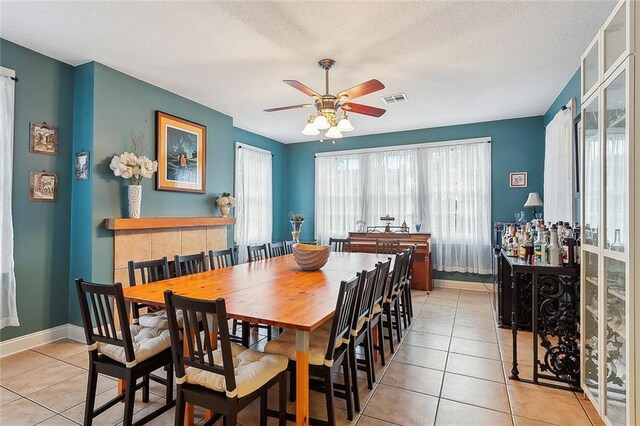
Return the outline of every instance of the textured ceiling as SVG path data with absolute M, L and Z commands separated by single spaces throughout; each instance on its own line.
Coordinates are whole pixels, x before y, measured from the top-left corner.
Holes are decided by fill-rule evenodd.
M 379 119 L 351 114 L 351 121 L 356 129 L 352 136 L 543 114 L 577 68 L 581 54 L 613 8 L 615 1 L 524 1 L 320 2 L 233 2 L 92 2 L 15 2 L 1 0 L 0 5 L 0 37 L 74 65 L 94 60 L 232 116 L 236 126 L 286 143 L 316 139 L 299 134 L 311 109 L 264 113 L 263 108 L 304 103 L 311 99 L 280 81 L 294 78 L 323 93 L 323 73 L 315 63 L 326 56 L 338 61 L 331 74 L 331 93 L 375 77 L 387 86 L 382 91 L 360 98 L 357 102 L 385 108 L 379 96 L 405 92 L 410 102 L 386 106 L 388 112 Z

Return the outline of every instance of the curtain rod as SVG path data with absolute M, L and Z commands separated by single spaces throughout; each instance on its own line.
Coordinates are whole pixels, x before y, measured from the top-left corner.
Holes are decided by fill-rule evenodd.
M 16 83 L 20 82 L 19 81 L 19 79 L 20 78 L 11 76 L 5 75 L 1 75 L 0 73 L 0 76 L 8 78 L 12 80 Z
M 420 143 L 390 146 L 358 149 L 335 151 L 319 152 L 314 155 L 314 158 L 328 156 L 343 155 L 378 152 L 399 151 L 419 149 L 432 148 L 447 146 L 452 146 L 472 144 L 487 143 L 491 144 L 492 140 L 492 137 L 479 137 L 481 138 L 461 139 L 457 140 L 439 141 Z

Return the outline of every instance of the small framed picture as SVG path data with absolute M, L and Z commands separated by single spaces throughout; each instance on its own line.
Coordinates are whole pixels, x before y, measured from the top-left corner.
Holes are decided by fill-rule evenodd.
M 41 172 L 32 172 L 30 174 L 29 197 L 30 201 L 47 202 L 57 202 L 57 176 L 55 173 Z
M 511 172 L 510 175 L 510 187 L 517 187 L 526 188 L 527 186 L 527 172 Z
M 58 155 L 58 132 L 57 128 L 49 125 L 45 122 L 41 123 L 36 123 L 32 122 L 30 125 L 30 152 L 39 153 L 49 155 Z
M 89 152 L 85 151 L 80 152 L 76 153 L 75 170 L 76 180 L 89 180 Z

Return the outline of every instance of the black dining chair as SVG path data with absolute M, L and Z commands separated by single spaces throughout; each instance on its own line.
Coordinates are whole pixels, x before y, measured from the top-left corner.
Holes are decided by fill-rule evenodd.
M 75 280 L 86 343 L 89 353 L 89 367 L 84 420 L 83 425 L 91 425 L 94 418 L 124 400 L 124 414 L 123 425 L 129 426 L 133 424 L 135 397 L 136 391 L 142 389 L 142 402 L 149 403 L 150 379 L 166 386 L 165 403 L 135 423 L 142 424 L 148 422 L 174 406 L 173 391 L 173 368 L 169 330 L 161 328 L 152 328 L 129 324 L 129 320 L 121 284 L 99 284 L 88 282 L 80 278 Z M 102 374 L 125 381 L 125 391 L 95 410 L 98 374 Z M 167 369 L 167 378 L 163 379 L 150 374 L 161 368 Z
M 391 263 L 391 257 L 385 261 L 378 263 L 376 269 L 376 282 L 373 294 L 373 301 L 371 313 L 367 324 L 370 329 L 372 340 L 375 338 L 374 332 L 377 336 L 377 345 L 373 343 L 373 349 L 378 351 L 382 365 L 385 366 L 385 354 L 383 328 L 382 318 L 383 314 L 383 305 L 386 295 L 386 291 L 391 282 L 389 274 Z M 373 371 L 373 381 L 375 381 L 375 368 Z
M 330 238 L 329 241 L 329 245 L 331 246 L 331 250 L 335 252 L 351 252 L 351 242 L 350 238 L 341 239 L 339 238 Z
M 367 324 L 373 309 L 374 291 L 375 290 L 377 269 L 374 268 L 368 271 L 365 270 L 358 274 L 360 281 L 355 310 L 351 326 L 349 347 L 352 373 L 352 386 L 354 397 L 354 407 L 357 412 L 360 412 L 360 400 L 357 379 L 357 369 L 365 371 L 367 378 L 367 382 L 369 389 L 373 389 L 374 376 L 373 345 L 371 331 Z M 363 347 L 363 359 L 358 359 L 356 355 L 356 350 L 361 344 Z
M 353 420 L 353 405 L 351 383 L 351 373 L 349 347 L 351 327 L 355 313 L 360 277 L 357 276 L 347 281 L 342 281 L 339 288 L 335 311 L 329 331 L 322 327 L 309 335 L 309 375 L 314 378 L 310 380 L 310 388 L 325 393 L 328 421 L 329 425 L 336 425 L 333 397 L 337 396 L 346 400 L 347 416 L 349 420 Z M 283 355 L 289 359 L 290 385 L 290 397 L 292 401 L 296 392 L 296 381 L 295 377 L 296 365 L 296 341 L 295 331 L 287 330 L 266 345 L 264 351 L 268 353 Z M 334 383 L 334 373 L 339 371 L 342 366 L 344 385 Z M 314 424 L 315 419 L 311 419 L 310 424 Z
M 269 257 L 272 258 L 282 256 L 286 254 L 287 254 L 285 248 L 284 242 L 273 242 L 268 244 L 269 252 Z
M 237 247 L 227 248 L 229 249 L 219 250 L 211 250 L 208 252 L 209 260 L 209 265 L 212 270 L 225 268 L 237 265 Z
M 224 424 L 228 426 L 236 426 L 238 413 L 256 399 L 260 397 L 260 425 L 266 425 L 268 412 L 267 400 L 268 390 L 276 384 L 279 384 L 279 405 L 278 416 L 280 425 L 286 425 L 286 374 L 288 359 L 282 356 L 266 354 L 252 350 L 231 342 L 227 326 L 228 320 L 224 299 L 219 298 L 214 301 L 193 299 L 175 295 L 169 289 L 165 293 L 165 304 L 168 314 L 171 345 L 175 367 L 177 387 L 177 397 L 175 417 L 175 425 L 183 425 L 185 416 L 185 403 L 191 403 L 213 411 L 215 415 L 206 424 L 213 424 L 224 416 Z M 184 319 L 182 328 L 178 324 L 178 310 Z M 186 339 L 187 353 L 184 353 L 181 335 Z M 205 332 L 200 333 L 200 321 Z
M 384 316 L 383 323 L 387 330 L 391 353 L 395 353 L 393 331 L 395 328 L 398 344 L 402 339 L 402 322 L 400 316 L 400 309 L 399 298 L 403 271 L 406 255 L 405 251 L 395 254 L 394 265 L 390 282 L 387 288 L 385 298 L 382 307 Z
M 285 249 L 285 253 L 288 254 L 292 254 L 293 252 L 293 246 L 295 243 L 295 241 L 291 240 L 286 240 L 288 241 L 283 241 L 283 242 Z
M 174 258 L 175 272 L 177 277 L 208 271 L 207 258 L 207 254 L 203 251 L 199 253 L 191 255 L 176 255 Z
M 267 259 L 269 258 L 269 250 L 268 245 L 266 242 L 265 244 L 252 246 L 250 245 L 247 246 L 248 260 L 250 262 Z
M 394 254 L 400 251 L 400 240 L 380 239 L 376 239 L 376 254 Z
M 128 261 L 128 273 L 130 286 L 142 285 L 170 278 L 169 265 L 167 257 L 153 260 L 136 262 L 132 261 Z M 140 324 L 140 318 L 139 310 L 146 307 L 148 311 L 156 313 L 160 311 L 157 307 L 133 302 L 132 305 L 132 316 L 134 324 Z M 143 315 L 141 325 L 148 326 L 153 326 L 146 320 L 152 320 L 155 315 L 151 316 Z M 137 276 L 140 277 L 139 281 Z

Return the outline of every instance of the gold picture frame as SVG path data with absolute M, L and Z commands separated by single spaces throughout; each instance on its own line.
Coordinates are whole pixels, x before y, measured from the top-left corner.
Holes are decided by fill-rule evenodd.
M 58 155 L 58 131 L 56 127 L 49 125 L 45 122 L 42 123 L 32 122 L 30 124 L 30 152 L 48 155 Z
M 41 202 L 56 202 L 57 200 L 58 183 L 57 174 L 53 173 L 49 173 L 44 171 L 40 172 L 36 172 L 30 171 L 29 188 L 29 197 L 30 201 Z
M 158 166 L 157 185 L 158 190 L 200 193 L 206 193 L 206 126 L 165 113 L 161 111 L 156 111 L 156 133 Z

